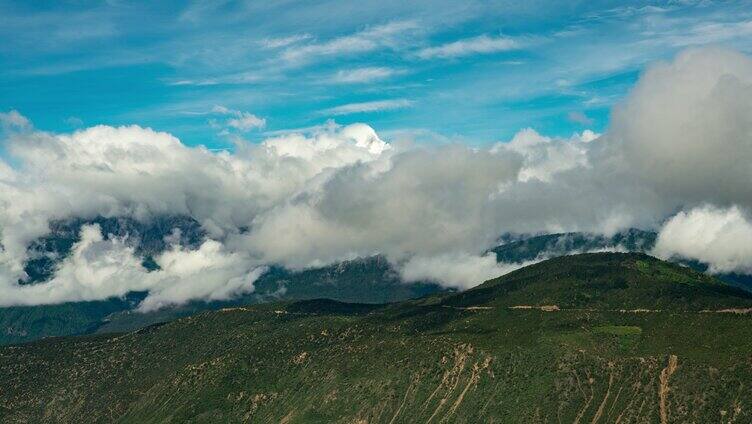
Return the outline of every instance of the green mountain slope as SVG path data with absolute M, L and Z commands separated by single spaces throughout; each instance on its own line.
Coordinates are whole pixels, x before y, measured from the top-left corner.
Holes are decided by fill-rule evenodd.
M 463 293 L 435 295 L 422 299 L 381 306 L 350 304 L 322 300 L 258 305 L 208 312 L 126 334 L 51 339 L 0 349 L 0 422 L 79 422 L 83 417 L 92 422 L 303 422 L 578 422 L 750 422 L 752 418 L 752 355 L 751 295 L 702 274 L 640 254 L 589 254 L 558 258 L 527 267 Z

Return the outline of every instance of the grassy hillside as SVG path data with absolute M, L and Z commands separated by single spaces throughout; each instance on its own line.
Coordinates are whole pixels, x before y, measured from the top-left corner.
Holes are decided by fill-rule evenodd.
M 752 353 L 751 296 L 702 274 L 639 254 L 587 254 L 554 259 L 516 271 L 461 294 L 434 295 L 423 299 L 381 306 L 350 304 L 319 300 L 238 307 L 200 314 L 132 333 L 43 340 L 28 345 L 0 347 L 0 422 L 80 422 L 82 417 L 94 422 L 286 422 L 384 422 L 604 422 L 752 422 Z

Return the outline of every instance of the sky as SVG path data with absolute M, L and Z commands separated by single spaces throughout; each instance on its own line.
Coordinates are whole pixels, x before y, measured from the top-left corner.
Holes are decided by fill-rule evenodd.
M 325 125 L 331 120 L 339 124 L 366 122 L 386 138 L 434 143 L 459 142 L 479 146 L 510 140 L 517 131 L 529 127 L 550 136 L 566 137 L 586 129 L 601 133 L 608 127 L 610 107 L 627 93 L 647 63 L 669 59 L 684 48 L 712 44 L 749 52 L 752 48 L 752 8 L 748 1 L 673 1 L 647 2 L 591 1 L 333 1 L 235 1 L 209 0 L 193 2 L 60 1 L 0 1 L 0 110 L 17 110 L 44 130 L 62 132 L 102 124 L 114 126 L 136 124 L 173 134 L 188 145 L 202 145 L 216 149 L 232 149 L 237 138 L 256 142 L 286 131 Z
M 499 263 L 488 252 L 503 236 L 577 232 L 608 236 L 634 227 L 658 233 L 652 254 L 665 259 L 687 259 L 706 263 L 710 273 L 752 273 L 752 13 L 749 2 L 675 2 L 623 5 L 605 2 L 381 2 L 376 3 L 206 2 L 192 4 L 19 2 L 0 4 L 0 307 L 102 299 L 138 291 L 150 292 L 138 308 L 150 310 L 198 299 L 225 299 L 254 290 L 253 282 L 273 264 L 297 270 L 382 254 L 405 281 L 430 281 L 464 290 L 525 264 Z M 146 270 L 131 238 L 107 236 L 97 225 L 84 225 L 69 255 L 59 258 L 51 280 L 27 286 L 24 264 L 39 255 L 28 246 L 50 231 L 50 222 L 75 218 L 128 217 L 143 221 L 164 215 L 193 217 L 208 236 L 199 246 L 180 245 L 180 237 L 167 237 L 168 249 L 153 257 L 160 269 Z

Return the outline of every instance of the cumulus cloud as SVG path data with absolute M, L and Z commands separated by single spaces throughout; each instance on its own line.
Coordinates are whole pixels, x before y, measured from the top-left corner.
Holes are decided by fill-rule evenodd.
M 621 145 L 624 159 L 645 184 L 683 204 L 709 202 L 719 204 L 743 203 L 746 208 L 752 206 L 752 168 L 748 164 L 752 151 L 752 61 L 749 57 L 732 51 L 717 49 L 692 49 L 682 53 L 673 61 L 654 65 L 645 72 L 626 100 L 614 109 L 609 137 Z
M 128 216 L 143 220 L 162 214 L 191 216 L 198 220 L 212 238 L 221 239 L 252 224 L 257 216 L 298 195 L 307 187 L 315 187 L 331 170 L 350 164 L 368 162 L 388 151 L 390 146 L 382 141 L 369 126 L 353 125 L 345 127 L 332 126 L 309 136 L 294 134 L 270 139 L 259 145 L 246 145 L 233 155 L 226 152 L 213 153 L 202 147 L 188 148 L 171 135 L 135 126 L 117 128 L 100 126 L 68 134 L 52 134 L 36 131 L 11 134 L 4 144 L 21 165 L 15 169 L 4 163 L 0 170 L 0 267 L 2 278 L 0 286 L 11 291 L 20 289 L 15 282 L 23 276 L 23 263 L 26 258 L 26 246 L 34 239 L 46 233 L 51 220 L 73 217 Z M 32 302 L 45 303 L 65 300 L 39 289 L 24 289 L 25 296 L 5 296 L 15 302 Z M 96 296 L 119 295 L 118 291 L 94 291 Z M 141 270 L 136 267 L 127 271 L 128 280 L 140 280 L 132 273 Z M 240 252 L 245 261 L 257 266 L 249 257 L 252 252 Z M 165 292 L 177 300 L 180 293 L 172 289 Z M 57 275 L 68 279 L 76 273 L 64 273 Z M 69 266 L 85 267 L 85 263 L 78 261 Z M 186 253 L 186 260 L 201 259 Z M 130 251 L 119 249 L 125 256 Z M 155 284 L 154 276 L 147 280 Z M 211 293 L 205 293 L 205 298 L 211 298 Z M 54 287 L 66 286 L 56 283 Z
M 586 144 L 599 136 L 591 131 L 585 131 L 581 134 L 575 134 L 569 139 L 555 139 L 541 135 L 532 128 L 520 130 L 509 142 L 497 144 L 491 149 L 496 152 L 503 151 L 517 152 L 525 159 L 518 180 L 523 182 L 532 179 L 549 182 L 556 174 L 571 169 L 588 167 L 588 149 Z
M 230 109 L 223 106 L 217 105 L 213 107 L 212 112 L 217 114 L 230 116 L 221 124 L 216 120 L 209 121 L 213 126 L 229 128 L 245 132 L 258 128 L 264 128 L 266 125 L 266 119 L 260 118 L 252 113 Z
M 752 253 L 740 246 L 748 231 L 752 194 L 750 190 L 752 150 L 752 61 L 742 54 L 712 49 L 684 51 L 671 63 L 660 63 L 648 68 L 633 91 L 614 111 L 611 127 L 602 135 L 587 130 L 568 138 L 549 137 L 524 128 L 509 141 L 482 148 L 456 144 L 393 144 L 383 140 L 369 125 L 326 125 L 276 134 L 258 144 L 240 142 L 234 154 L 186 146 L 172 135 L 137 126 L 97 126 L 69 133 L 56 134 L 37 130 L 17 112 L 3 113 L 3 147 L 14 160 L 0 163 L 0 288 L 5 304 L 45 303 L 121 295 L 129 290 L 148 290 L 150 295 L 141 307 L 145 309 L 196 299 L 217 299 L 252 290 L 253 281 L 270 263 L 297 269 L 362 256 L 381 254 L 397 265 L 405 279 L 432 279 L 462 289 L 496 276 L 517 265 L 499 265 L 483 254 L 505 233 L 544 233 L 574 231 L 608 234 L 634 226 L 648 228 L 663 227 L 656 252 L 662 255 L 677 255 L 709 262 L 713 271 L 748 270 Z M 174 246 L 156 259 L 162 270 L 146 273 L 126 240 L 103 239 L 90 227 L 50 282 L 36 286 L 19 286 L 29 242 L 49 231 L 49 220 L 73 217 L 128 216 L 143 220 L 159 214 L 188 215 L 200 222 L 209 240 L 194 251 Z M 403 98 L 400 103 L 371 102 L 328 111 L 335 114 L 409 106 Z M 240 119 L 239 112 L 219 106 L 213 113 L 226 119 Z M 364 39 L 388 40 L 388 28 L 374 29 Z M 693 244 L 686 234 L 705 236 Z
M 0 112 L 0 126 L 5 128 L 18 129 L 22 129 L 29 128 L 31 125 L 30 121 L 25 117 L 15 110 L 11 110 L 8 112 Z
M 752 273 L 752 222 L 739 207 L 721 208 L 710 206 L 702 206 L 686 212 L 681 212 L 669 219 L 660 230 L 654 251 L 657 256 L 668 258 L 676 257 L 695 260 L 708 264 L 710 273 L 727 273 L 731 272 Z
M 440 253 L 450 249 L 469 249 L 473 251 L 486 244 L 499 235 L 487 227 L 489 215 L 493 209 L 492 195 L 504 184 L 516 180 L 521 164 L 521 158 L 515 154 L 480 151 L 457 145 L 438 148 L 415 148 L 367 163 L 357 163 L 335 172 L 317 189 L 278 206 L 275 210 L 258 218 L 250 232 L 242 237 L 246 248 L 261 252 L 265 261 L 286 263 L 297 267 L 330 262 L 338 258 L 348 258 L 380 253 L 392 258 L 400 258 L 415 252 Z

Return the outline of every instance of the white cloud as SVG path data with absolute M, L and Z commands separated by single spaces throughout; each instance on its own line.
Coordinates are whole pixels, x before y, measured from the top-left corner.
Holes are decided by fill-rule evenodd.
M 0 267 L 12 275 L 0 283 L 11 287 L 20 276 L 27 244 L 35 238 L 47 232 L 49 220 L 78 216 L 131 216 L 144 220 L 156 214 L 193 215 L 213 237 L 225 237 L 228 233 L 251 224 L 256 216 L 300 194 L 302 190 L 319 185 L 330 171 L 354 163 L 371 161 L 388 151 L 389 147 L 366 125 L 358 124 L 345 127 L 334 125 L 320 129 L 309 137 L 295 134 L 272 138 L 259 145 L 240 146 L 237 153 L 211 152 L 201 147 L 189 148 L 170 135 L 135 126 L 118 128 L 99 126 L 69 134 L 56 135 L 39 132 L 29 132 L 12 136 L 7 143 L 10 152 L 23 167 L 16 170 L 5 164 L 0 169 Z
M 492 149 L 496 152 L 505 150 L 519 153 L 524 159 L 524 163 L 519 175 L 519 181 L 523 182 L 533 179 L 548 182 L 558 173 L 577 168 L 585 168 L 589 167 L 588 156 L 588 148 L 584 143 L 591 141 L 597 135 L 591 131 L 584 131 L 582 135 L 576 134 L 570 139 L 554 139 L 541 135 L 531 128 L 520 130 L 509 143 L 497 143 Z
M 285 37 L 273 38 L 265 38 L 260 42 L 261 46 L 267 49 L 276 49 L 284 47 L 304 41 L 313 37 L 309 34 L 298 34 Z
M 661 229 L 653 253 L 664 258 L 678 257 L 700 261 L 709 265 L 709 271 L 715 273 L 737 272 L 742 273 L 752 273 L 752 222 L 738 207 L 722 208 L 711 206 L 702 206 L 686 212 L 681 212 L 669 219 Z
M 72 254 L 59 265 L 54 277 L 48 284 L 13 287 L 5 283 L 0 289 L 1 296 L 0 304 L 4 306 L 22 304 L 55 303 L 70 301 L 91 300 L 124 295 L 129 291 L 146 289 L 150 284 L 146 271 L 134 254 L 134 250 L 123 239 L 104 240 L 98 226 L 83 226 L 81 232 L 81 239 L 73 248 Z
M 536 262 L 532 261 L 517 263 L 497 263 L 495 254 L 487 254 L 483 256 L 474 256 L 463 253 L 452 253 L 428 257 L 413 257 L 400 267 L 400 274 L 404 280 L 409 282 L 418 281 L 430 281 L 437 282 L 444 286 L 465 290 L 473 287 L 483 282 L 503 275 Z
M 389 23 L 368 28 L 356 33 L 332 39 L 324 42 L 312 43 L 291 47 L 283 51 L 281 56 L 284 61 L 297 63 L 303 62 L 315 57 L 330 56 L 368 52 L 380 48 L 398 48 L 402 43 L 402 38 L 406 35 L 421 28 L 414 21 L 395 21 Z
M 266 121 L 264 118 L 260 118 L 254 115 L 244 111 L 241 115 L 235 118 L 232 118 L 227 121 L 227 126 L 243 131 L 248 131 L 254 128 L 262 128 L 266 125 Z
M 155 282 L 149 287 L 149 294 L 138 307 L 143 311 L 149 311 L 176 304 L 182 304 L 193 299 L 214 300 L 226 300 L 238 295 L 254 291 L 253 282 L 266 271 L 266 267 L 261 266 L 241 252 L 227 252 L 221 243 L 213 240 L 207 240 L 197 249 L 192 251 L 176 246 L 156 257 L 156 261 L 161 269 L 150 273 L 147 281 Z
M 385 67 L 363 67 L 365 68 L 360 68 L 338 71 L 332 79 L 333 82 L 338 83 L 352 84 L 355 83 L 366 83 L 385 79 L 398 73 L 396 70 Z
M 68 125 L 72 127 L 79 127 L 83 126 L 84 123 L 82 119 L 74 116 L 70 116 L 63 121 Z
M 232 109 L 219 105 L 215 105 L 211 111 L 216 114 L 231 116 L 224 122 L 224 126 L 244 132 L 245 132 L 258 128 L 264 128 L 266 125 L 266 118 L 261 118 L 251 113 Z M 215 121 L 211 121 L 214 126 L 222 126 Z
M 26 129 L 31 126 L 30 121 L 25 117 L 15 110 L 11 110 L 8 112 L 0 112 L 0 124 L 3 128 L 16 129 Z
M 17 286 L 0 285 L 0 306 L 32 304 L 43 304 L 103 299 L 122 296 L 132 291 L 149 291 L 148 295 L 140 305 L 140 309 L 145 311 L 157 309 L 168 305 L 181 304 L 194 299 L 213 300 L 226 300 L 235 295 L 254 291 L 253 282 L 267 269 L 257 265 L 242 254 L 226 252 L 221 243 L 211 240 L 206 241 L 195 251 L 186 251 L 177 246 L 155 257 L 161 270 L 146 272 L 127 239 L 112 238 L 105 240 L 98 225 L 82 226 L 80 241 L 73 246 L 72 254 L 60 264 L 53 279 L 44 284 Z
M 688 24 L 688 22 L 675 19 L 665 19 L 666 26 L 655 31 L 646 31 L 642 34 L 658 43 L 665 44 L 675 47 L 703 46 L 716 44 L 727 43 L 731 41 L 743 39 L 752 35 L 752 21 L 746 16 L 739 16 L 727 21 L 716 21 L 707 18 Z
M 390 100 L 370 101 L 368 102 L 352 103 L 334 107 L 321 111 L 321 115 L 331 115 L 335 116 L 352 114 L 357 113 L 363 113 L 383 111 L 405 108 L 412 106 L 413 102 L 406 99 L 392 99 Z
M 263 262 L 275 263 L 282 262 L 295 267 L 332 262 L 338 259 L 382 253 L 393 259 L 400 259 L 413 254 L 432 255 L 450 250 L 473 251 L 484 248 L 499 235 L 499 224 L 490 222 L 496 206 L 492 197 L 502 184 L 516 181 L 521 164 L 520 157 L 515 153 L 480 151 L 457 145 L 438 148 L 412 148 L 403 152 L 395 149 L 371 162 L 354 164 L 332 173 L 322 185 L 256 219 L 254 227 L 238 241 L 244 248 L 262 254 Z
M 646 71 L 625 101 L 614 108 L 608 137 L 613 143 L 621 146 L 625 161 L 640 178 L 641 182 L 684 206 L 709 202 L 724 205 L 736 203 L 752 208 L 752 167 L 748 166 L 747 158 L 752 158 L 752 114 L 752 60 L 748 57 L 731 51 L 718 49 L 692 49 L 679 54 L 674 61 L 653 65 Z
M 592 125 L 594 122 L 594 120 L 586 115 L 586 114 L 580 111 L 572 111 L 568 113 L 567 118 L 572 122 L 577 123 L 583 125 Z
M 587 143 L 598 139 L 598 138 L 602 135 L 591 130 L 584 130 L 579 134 L 575 134 L 572 138 L 578 139 L 582 141 Z
M 449 58 L 465 56 L 477 54 L 487 54 L 519 49 L 521 44 L 518 41 L 509 37 L 499 36 L 493 37 L 486 35 L 482 35 L 476 37 L 463 39 L 437 46 L 422 49 L 417 54 L 421 59 L 442 58 Z

